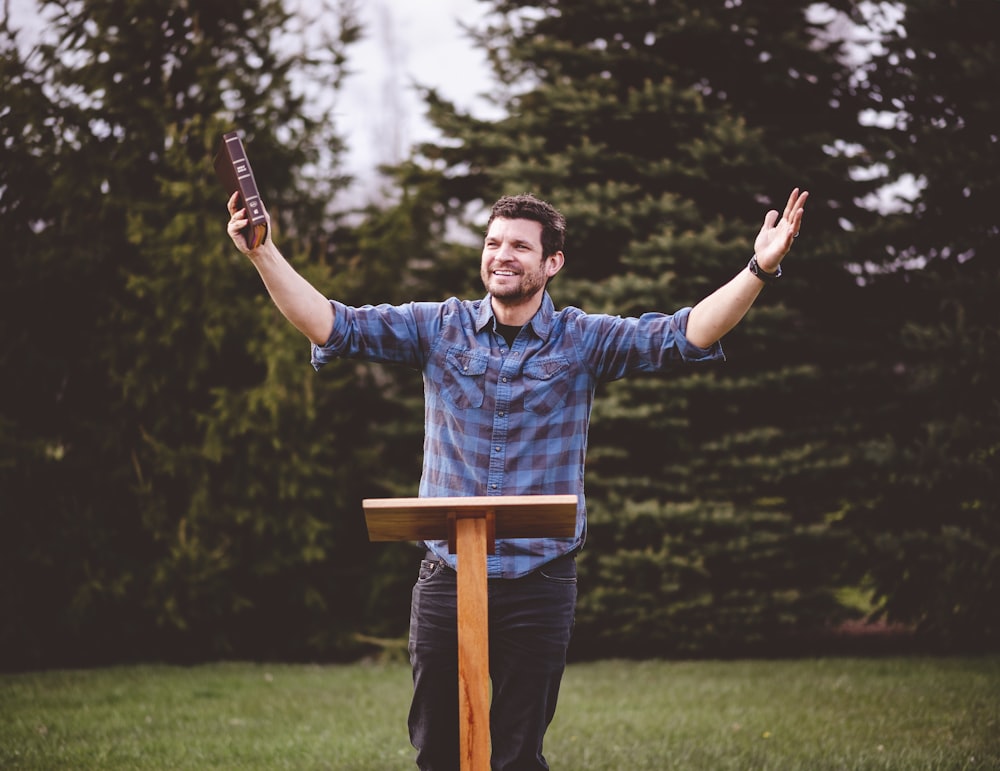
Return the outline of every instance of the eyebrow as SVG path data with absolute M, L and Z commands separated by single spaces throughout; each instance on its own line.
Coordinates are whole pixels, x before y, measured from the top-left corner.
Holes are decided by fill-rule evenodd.
M 526 246 L 530 248 L 536 248 L 536 245 L 527 239 L 517 238 L 515 239 L 511 239 L 511 244 L 515 246 Z M 487 243 L 493 243 L 502 241 L 502 238 L 495 236 L 486 236 L 484 240 Z

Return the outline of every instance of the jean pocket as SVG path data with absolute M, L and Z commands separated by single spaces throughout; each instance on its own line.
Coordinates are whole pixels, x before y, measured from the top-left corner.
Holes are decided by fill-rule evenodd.
M 426 582 L 433 578 L 440 570 L 442 565 L 440 561 L 425 560 L 421 561 L 418 577 L 418 582 Z
M 571 585 L 577 583 L 577 574 L 575 558 L 570 557 L 562 557 L 540 567 L 536 572 L 541 579 L 547 582 L 555 584 Z

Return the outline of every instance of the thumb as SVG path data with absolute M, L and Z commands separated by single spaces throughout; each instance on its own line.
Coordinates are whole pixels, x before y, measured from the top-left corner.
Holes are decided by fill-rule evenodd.
M 776 210 L 769 210 L 766 214 L 761 228 L 757 237 L 759 239 L 768 235 L 769 231 L 773 229 L 778 218 L 779 214 Z

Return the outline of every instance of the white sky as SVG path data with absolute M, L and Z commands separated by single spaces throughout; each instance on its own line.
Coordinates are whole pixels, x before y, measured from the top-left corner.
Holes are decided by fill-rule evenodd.
M 491 75 L 484 55 L 463 32 L 459 24 L 477 23 L 483 16 L 482 0 L 368 0 L 359 4 L 365 37 L 348 51 L 348 67 L 353 73 L 347 80 L 338 108 L 341 131 L 349 145 L 348 171 L 360 177 L 362 189 L 371 184 L 370 170 L 380 163 L 393 163 L 403 160 L 414 143 L 433 138 L 434 133 L 424 118 L 424 108 L 415 89 L 416 85 L 436 87 L 444 97 L 481 115 L 488 115 L 490 110 L 480 95 L 488 89 Z
M 377 164 L 403 160 L 411 144 L 434 137 L 423 115 L 423 108 L 412 84 L 437 87 L 445 97 L 482 115 L 486 107 L 478 97 L 489 87 L 490 75 L 483 53 L 475 49 L 460 28 L 460 23 L 475 23 L 482 17 L 485 4 L 479 0 L 362 0 L 356 4 L 363 27 L 363 39 L 348 50 L 348 67 L 353 73 L 347 80 L 336 111 L 340 131 L 348 144 L 347 171 L 359 178 L 360 194 L 372 192 L 372 171 Z M 35 0 L 9 0 L 10 25 L 21 30 L 24 43 L 43 28 Z
M 474 0 L 357 0 L 356 5 L 363 27 L 363 39 L 348 50 L 348 66 L 351 71 L 337 105 L 338 131 L 347 141 L 346 172 L 358 179 L 353 189 L 344 196 L 356 203 L 378 198 L 378 184 L 373 171 L 378 164 L 392 164 L 405 158 L 411 145 L 434 137 L 413 84 L 436 87 L 445 97 L 485 118 L 495 113 L 481 97 L 493 81 L 482 51 L 477 50 L 461 29 L 460 23 L 475 24 L 483 18 L 485 1 Z M 44 28 L 34 0 L 3 0 L 9 11 L 12 26 L 23 31 L 22 41 L 27 42 Z M 869 204 L 884 211 L 906 204 L 912 196 L 887 186 Z M 308 10 L 311 0 L 288 0 L 289 4 L 303 3 Z M 907 182 L 904 191 L 912 191 L 913 185 Z M 328 96 L 318 92 L 317 99 Z

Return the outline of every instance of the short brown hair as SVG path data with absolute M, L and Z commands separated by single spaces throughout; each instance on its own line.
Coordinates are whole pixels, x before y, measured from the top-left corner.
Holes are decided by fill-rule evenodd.
M 539 222 L 542 226 L 541 240 L 544 258 L 562 250 L 564 246 L 566 225 L 565 217 L 548 203 L 528 193 L 502 197 L 493 205 L 487 225 L 487 231 L 494 220 L 498 218 L 507 219 L 524 219 Z

